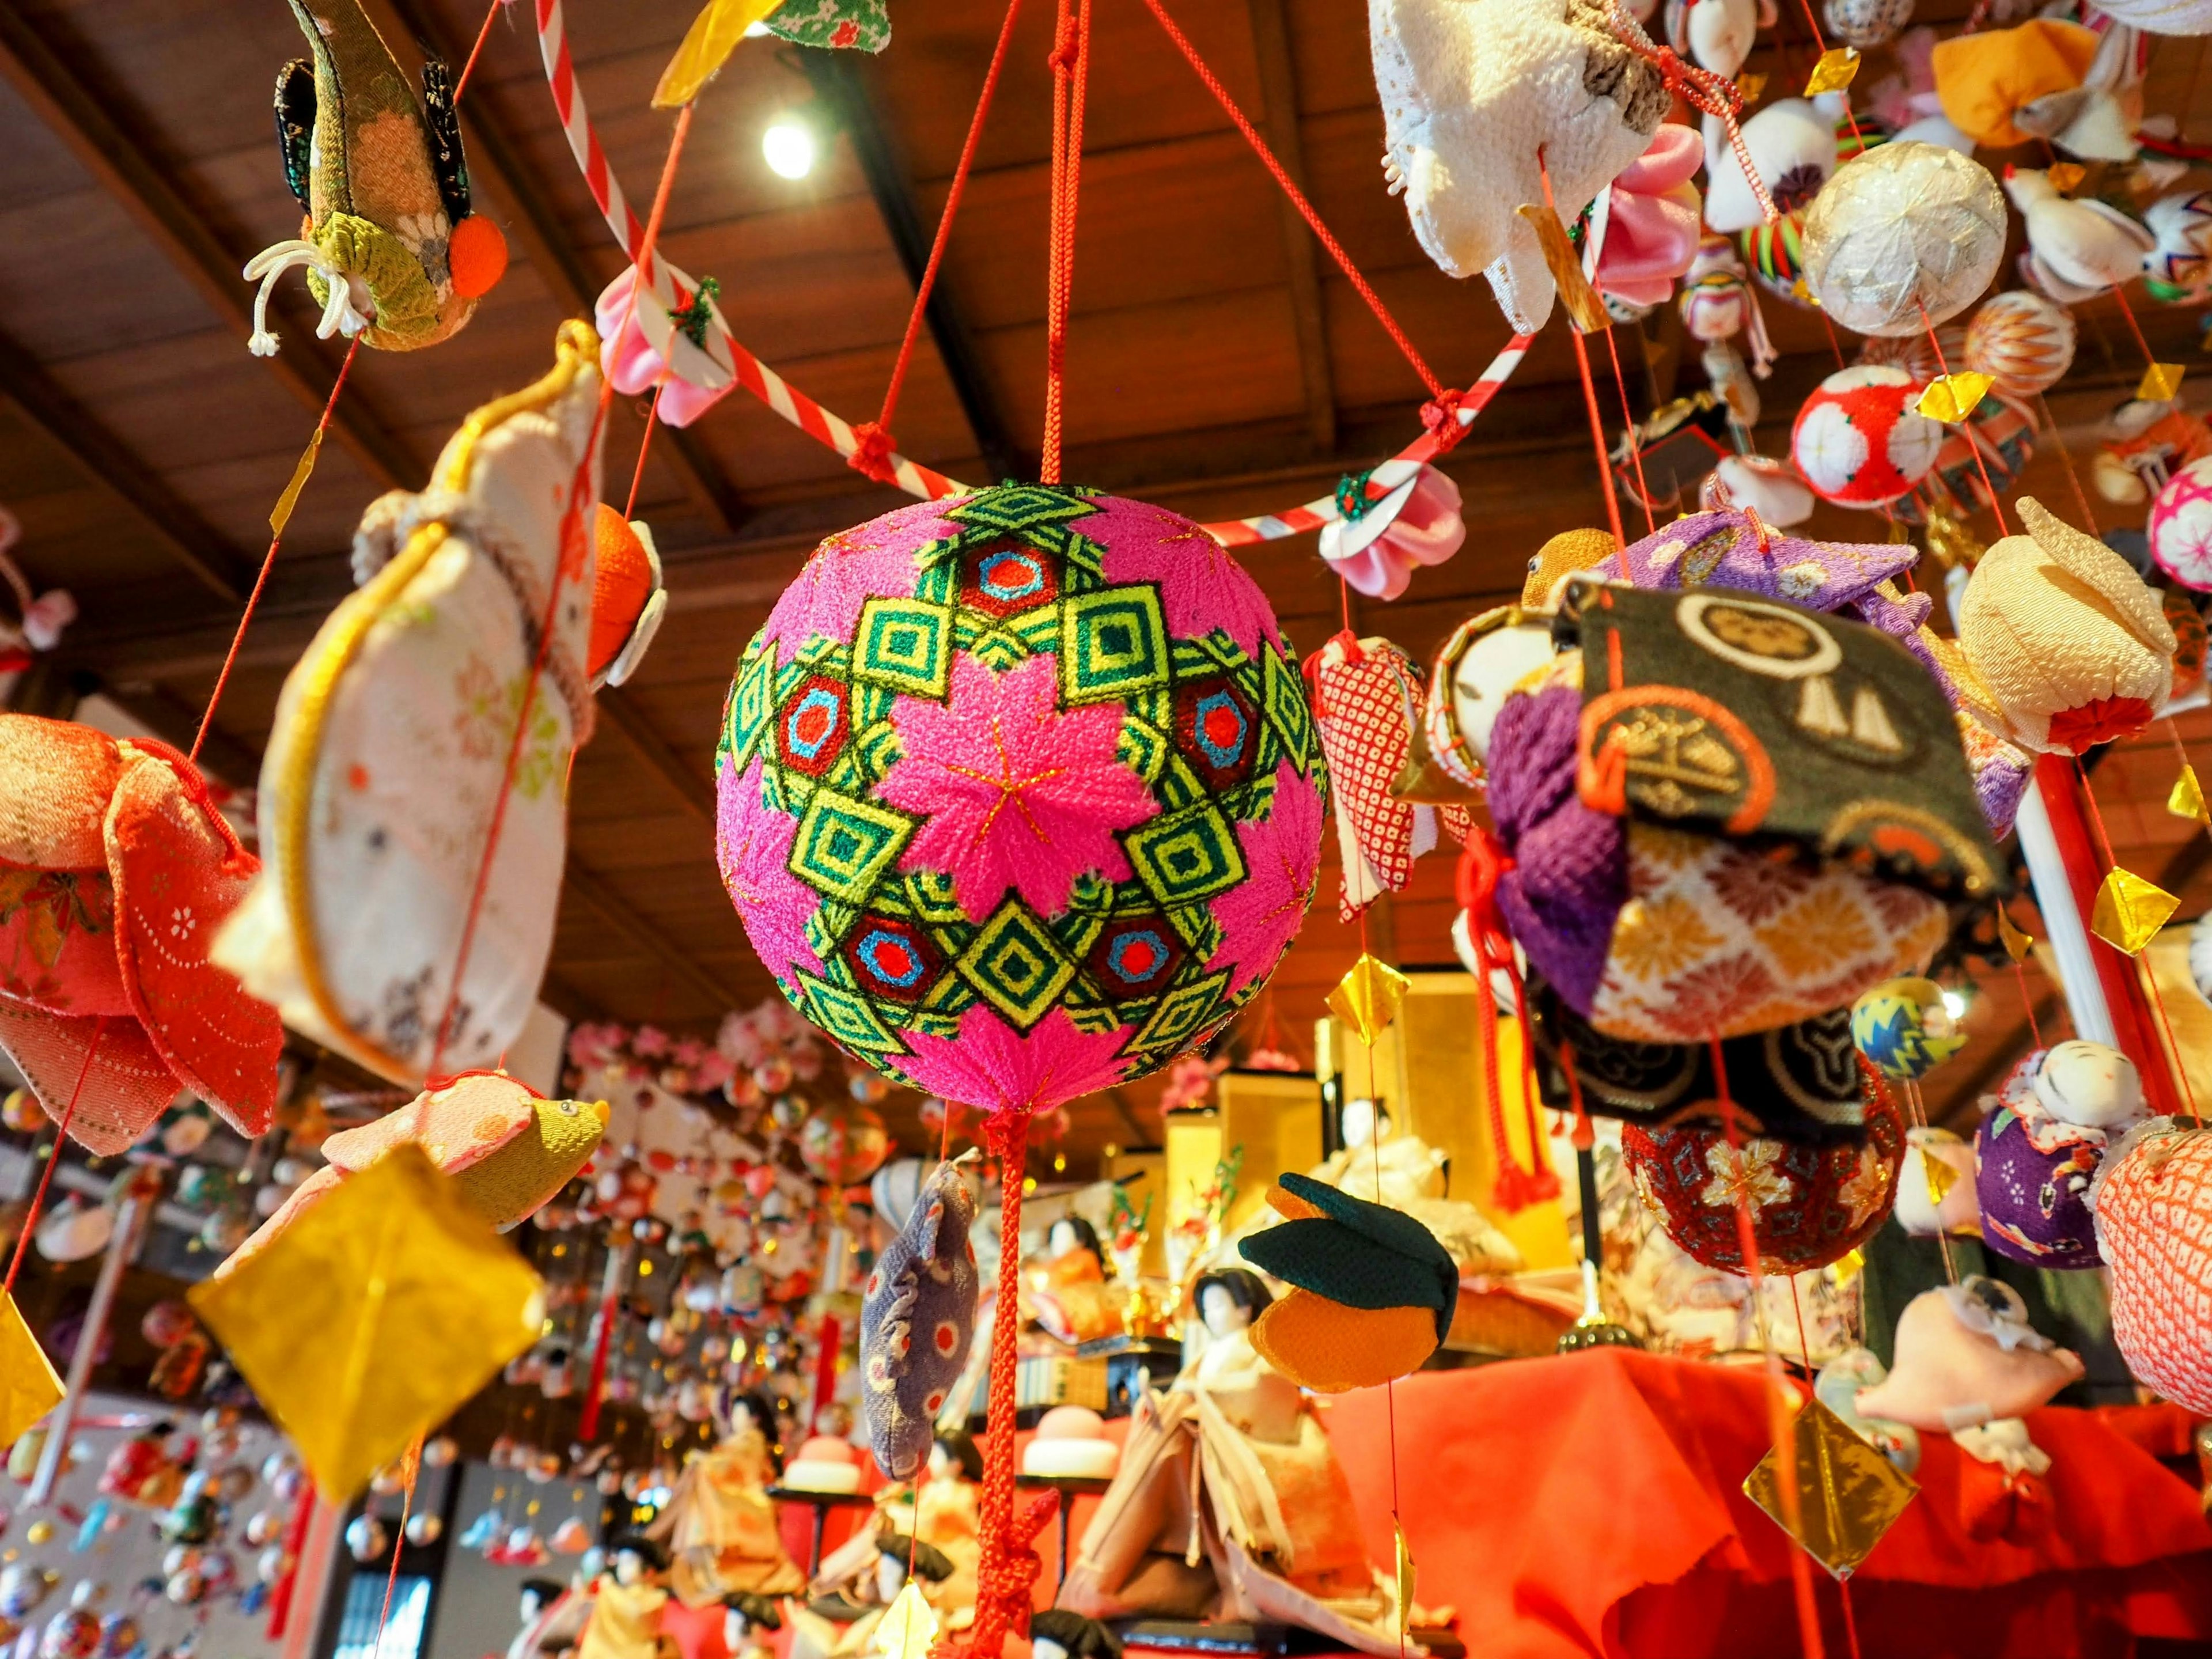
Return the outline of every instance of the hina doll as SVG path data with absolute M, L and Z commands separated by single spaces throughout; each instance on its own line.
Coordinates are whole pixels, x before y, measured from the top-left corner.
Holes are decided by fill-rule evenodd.
M 860 1659 L 876 1651 L 875 1636 L 883 1617 L 910 1577 L 920 1584 L 925 1597 L 943 1618 L 950 1607 L 943 1590 L 953 1574 L 952 1563 L 939 1549 L 887 1526 L 859 1536 L 866 1549 L 865 1558 L 844 1582 L 814 1595 L 805 1607 L 793 1608 L 791 1659 Z M 825 1579 L 836 1558 L 824 1562 Z
M 1124 1322 L 1118 1288 L 1110 1283 L 1103 1249 L 1091 1224 L 1080 1216 L 1070 1215 L 1054 1220 L 1047 1233 L 1042 1261 L 1024 1267 L 1024 1303 L 1045 1332 L 1064 1344 L 1078 1345 L 1121 1334 Z
M 675 1644 L 661 1632 L 662 1612 L 671 1598 L 667 1585 L 669 1553 L 655 1539 L 628 1534 L 610 1545 L 608 1566 L 594 1584 L 591 1606 L 576 1644 L 576 1659 L 678 1659 Z
M 768 1489 L 777 1472 L 768 1435 L 775 1422 L 772 1409 L 760 1395 L 736 1394 L 716 1413 L 724 1437 L 713 1449 L 689 1457 L 661 1513 L 647 1529 L 647 1537 L 665 1547 L 672 1559 L 671 1583 L 676 1595 L 687 1607 L 704 1607 L 740 1592 L 776 1596 L 799 1590 L 804 1577 L 784 1550 Z
M 1146 1395 L 1137 1408 L 1119 1471 L 1086 1532 L 1058 1599 L 1059 1606 L 1097 1620 L 1142 1616 L 1291 1625 L 1378 1656 L 1424 1650 L 1400 1644 L 1393 1587 L 1374 1571 L 1346 1478 L 1313 1407 L 1297 1386 L 1274 1370 L 1253 1346 L 1249 1328 L 1273 1299 L 1257 1274 L 1234 1267 L 1201 1275 L 1194 1298 L 1207 1338 L 1205 1349 L 1168 1394 Z

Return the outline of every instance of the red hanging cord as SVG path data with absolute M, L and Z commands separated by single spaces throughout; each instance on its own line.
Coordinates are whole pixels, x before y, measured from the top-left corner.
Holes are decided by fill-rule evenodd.
M 1981 447 L 1969 428 L 1967 432 L 1970 450 L 1973 455 L 1976 465 L 1990 499 L 1990 509 L 1995 516 L 2001 536 L 2009 534 L 1998 491 L 1989 471 Z M 1926 335 L 1936 356 L 1941 374 L 1948 378 L 1950 373 L 1937 333 L 1923 302 L 1917 302 Z M 1961 411 L 1961 425 L 1966 426 L 1972 411 Z
M 1732 79 L 1685 61 L 1669 47 L 1658 46 L 1620 0 L 1607 0 L 1613 33 L 1621 44 L 1660 71 L 1665 90 L 1704 114 L 1711 115 L 1722 122 L 1748 186 L 1769 227 L 1777 224 L 1782 217 L 1750 154 L 1741 127 L 1741 94 Z
M 1604 496 L 1610 529 L 1618 550 L 1626 550 L 1626 536 L 1605 441 L 1589 359 L 1582 332 L 1569 318 L 1569 333 L 1577 358 L 1597 464 L 1597 475 Z M 1557 210 L 1542 148 L 1538 149 L 1539 172 L 1547 208 L 1555 215 Z
M 1054 47 L 1048 58 L 1054 77 L 1048 288 L 1047 390 L 1040 480 L 1046 483 L 1060 483 L 1063 441 L 1066 339 L 1072 292 L 1075 225 L 1079 198 L 1083 124 L 1089 62 L 1090 0 L 1060 0 Z
M 2131 333 L 2143 354 L 2147 364 L 2154 364 L 2157 361 L 2148 344 L 2125 295 L 2124 285 L 2115 284 L 2110 290 L 2119 307 Z
M 2099 533 L 2094 515 L 2070 453 L 2044 394 L 2039 392 L 2036 394 L 2036 403 L 2045 428 L 2057 441 L 2057 448 L 2069 479 L 2072 494 L 2083 520 L 2083 527 L 2094 537 Z
M 76 1083 L 59 1122 L 40 1181 L 22 1222 L 4 1281 L 0 1284 L 0 1297 L 11 1294 L 68 1133 L 81 1093 L 99 1051 L 107 1016 L 99 1016 Z
M 1626 436 L 1638 483 L 1639 501 L 1647 525 L 1647 534 L 1656 534 L 1656 520 L 1641 459 L 1642 444 L 1633 417 L 1613 331 L 1608 328 L 1605 332 L 1624 419 Z
M 454 105 L 458 104 L 470 81 L 483 51 L 495 21 L 508 0 L 491 0 L 483 21 L 460 75 L 456 82 L 453 96 Z
M 644 419 L 644 428 L 623 514 L 625 520 L 633 520 L 656 420 L 658 405 L 671 372 L 665 368 L 655 383 Z

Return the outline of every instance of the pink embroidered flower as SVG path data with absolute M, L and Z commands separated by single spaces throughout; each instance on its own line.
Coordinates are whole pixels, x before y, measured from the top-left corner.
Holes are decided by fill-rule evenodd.
M 948 872 L 962 909 L 974 921 L 988 917 L 1011 886 L 1042 916 L 1064 911 L 1076 878 L 1087 871 L 1124 880 L 1131 872 L 1114 833 L 1146 821 L 1158 810 L 1143 781 L 1115 758 L 1122 713 L 1119 702 L 1059 710 L 1057 660 L 1035 656 L 1001 675 L 965 653 L 954 660 L 947 704 L 902 696 L 893 707 L 892 722 L 904 751 L 878 787 L 880 798 L 892 805 L 929 816 L 903 854 L 902 867 Z
M 1732 1208 L 1746 1199 L 1755 1211 L 1790 1200 L 1795 1192 L 1794 1183 L 1786 1173 L 1773 1167 L 1781 1154 L 1777 1144 L 1753 1139 L 1745 1144 L 1740 1154 L 1723 1142 L 1715 1141 L 1706 1148 L 1706 1162 L 1712 1176 L 1699 1192 L 1702 1202 L 1710 1206 Z
M 1054 1008 L 1024 1037 L 986 1005 L 977 1004 L 963 1014 L 957 1039 L 946 1039 L 913 1031 L 904 1036 L 911 1053 L 896 1063 L 914 1085 L 932 1094 L 969 1103 L 992 1115 L 1025 1106 L 1038 1111 L 1121 1081 L 1126 1064 L 1116 1057 L 1127 1032 L 1121 1029 L 1098 1034 L 1079 1032 L 1063 1008 Z
M 670 365 L 651 344 L 630 303 L 636 267 L 629 266 L 601 293 L 595 307 L 595 322 L 604 344 L 603 358 L 615 390 L 627 398 L 650 394 Z M 733 374 L 715 389 L 695 385 L 679 373 L 669 372 L 655 409 L 656 418 L 664 425 L 677 428 L 689 424 L 737 386 Z M 686 365 L 704 361 L 703 353 L 684 352 L 679 360 Z M 684 293 L 690 296 L 695 284 L 684 283 Z
M 1225 941 L 1208 968 L 1234 962 L 1231 994 L 1269 973 L 1302 924 L 1315 889 L 1320 851 L 1322 811 L 1319 793 L 1285 762 L 1278 767 L 1273 811 L 1267 819 L 1238 822 L 1237 830 L 1249 873 L 1246 881 L 1213 901 L 1212 911 Z
M 805 939 L 805 924 L 819 905 L 815 893 L 787 872 L 787 863 L 798 826 L 797 819 L 762 806 L 760 793 L 761 762 L 757 758 L 740 777 L 733 779 L 726 773 L 718 784 L 717 857 L 721 877 L 763 964 L 779 980 L 787 980 L 794 964 L 820 973 L 822 963 Z

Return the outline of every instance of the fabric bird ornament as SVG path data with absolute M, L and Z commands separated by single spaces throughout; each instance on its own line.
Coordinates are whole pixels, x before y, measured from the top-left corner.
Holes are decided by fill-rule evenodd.
M 450 69 L 435 58 L 423 65 L 420 102 L 358 0 L 288 0 L 311 52 L 279 71 L 275 102 L 277 133 L 287 181 L 307 216 L 299 238 L 274 244 L 247 264 L 244 276 L 260 283 L 249 349 L 257 356 L 274 356 L 279 339 L 267 326 L 266 308 L 275 283 L 288 270 L 302 268 L 324 312 L 318 336 L 358 336 L 373 349 L 404 351 L 435 344 L 458 331 L 506 270 L 505 239 L 492 221 L 474 212 Z
M 289 1024 L 379 1074 L 419 1089 L 430 1072 L 491 1066 L 514 1042 L 533 1006 L 550 952 L 567 830 L 566 780 L 570 756 L 589 737 L 596 708 L 586 669 L 596 580 L 593 532 L 599 484 L 597 337 L 586 325 L 567 323 L 558 336 L 556 368 L 534 386 L 477 409 L 447 444 L 424 493 L 392 492 L 370 505 L 356 538 L 356 568 L 368 579 L 336 609 L 285 682 L 260 780 L 260 843 L 269 867 L 216 943 L 215 958 L 283 1011 Z
M 225 1275 L 274 1243 L 298 1218 L 397 1146 L 417 1146 L 453 1182 L 462 1200 L 488 1224 L 504 1231 L 538 1210 L 583 1169 L 600 1145 L 610 1109 L 607 1103 L 547 1098 L 504 1072 L 478 1072 L 453 1079 L 377 1121 L 326 1137 L 319 1149 L 328 1163 L 295 1189 L 281 1207 L 216 1270 Z
M 2141 274 L 2142 260 L 2155 246 L 2155 236 L 2141 223 L 2108 204 L 2092 198 L 2070 198 L 2062 195 L 2046 172 L 2007 167 L 2002 176 L 2003 186 L 2022 219 L 2028 246 L 2021 258 L 2021 274 L 2032 287 L 2059 305 L 2078 305 Z
M 1943 114 L 1956 129 L 1978 145 L 2003 149 L 2045 140 L 2086 161 L 2128 161 L 2137 154 L 2132 130 L 2141 112 L 2139 91 L 2124 72 L 2136 44 L 2129 30 L 2110 29 L 2102 37 L 2085 26 L 2052 17 L 2036 17 L 2011 28 L 1963 33 L 1936 45 L 1929 58 Z
M 1381 1384 L 1416 1370 L 1437 1349 L 1449 1331 L 1457 1304 L 1459 1273 L 1450 1255 L 1424 1225 L 1400 1211 L 1363 1200 L 1320 1180 L 1286 1172 L 1267 1193 L 1268 1202 L 1285 1221 L 1239 1242 L 1240 1254 L 1253 1266 L 1295 1288 L 1267 1308 L 1249 1332 L 1254 1346 L 1269 1364 L 1302 1387 L 1332 1394 Z
M 94 1153 L 117 1154 L 134 1144 L 184 1089 L 203 1098 L 249 1139 L 268 1130 L 275 1109 L 283 1033 L 276 1013 L 210 958 L 209 941 L 236 908 L 259 866 L 219 811 L 204 779 L 187 757 L 150 738 L 115 739 L 88 726 L 20 714 L 0 714 L 0 1043 L 48 1115 Z
M 936 1419 L 967 1361 L 976 1320 L 980 1279 L 971 1235 L 977 1208 L 957 1161 L 940 1164 L 924 1185 L 905 1224 L 878 1258 L 866 1285 L 860 1322 L 863 1412 L 874 1455 L 884 1475 L 894 1481 L 912 1478 L 920 1471 L 933 1443 Z
M 1894 1340 L 1894 1362 L 1886 1380 L 1859 1391 L 1855 1405 L 1863 1417 L 1892 1420 L 1926 1431 L 1948 1432 L 2024 1415 L 2084 1375 L 2081 1358 L 2031 1328 L 2019 1293 L 1998 1281 L 1970 1275 L 1961 1284 L 1937 1287 L 1913 1297 L 1899 1317 Z
M 1643 154 L 1671 105 L 1662 70 L 1616 33 L 1613 14 L 1593 0 L 1369 0 L 1370 35 L 1376 78 L 1386 122 L 1386 178 L 1404 200 L 1418 240 L 1441 269 L 1457 278 L 1484 271 L 1516 333 L 1536 333 L 1549 317 L 1556 289 L 1534 226 L 1517 210 L 1547 200 L 1539 156 L 1561 221 L 1571 222 L 1595 197 Z M 1645 53 L 1657 54 L 1636 29 Z
M 2015 501 L 2023 532 L 2002 538 L 1983 554 L 1960 597 L 1957 612 L 1958 688 L 1971 713 L 1997 734 L 2027 750 L 2079 755 L 2099 744 L 2143 730 L 2168 698 L 2177 641 L 2157 596 L 2118 553 L 2048 513 L 2033 496 Z

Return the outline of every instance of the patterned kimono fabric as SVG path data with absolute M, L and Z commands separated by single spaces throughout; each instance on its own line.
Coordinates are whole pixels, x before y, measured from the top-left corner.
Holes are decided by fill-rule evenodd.
M 689 1462 L 649 1534 L 667 1544 L 672 1559 L 672 1584 L 686 1606 L 700 1606 L 739 1592 L 776 1596 L 799 1591 L 804 1576 L 783 1549 L 772 1503 L 764 1491 L 772 1473 L 765 1439 L 757 1429 L 745 1427 Z
M 621 1585 L 610 1575 L 602 1575 L 597 1585 L 592 1607 L 577 1644 L 577 1659 L 663 1659 L 663 1639 L 659 1629 L 661 1611 L 670 1597 L 667 1590 L 653 1584 Z M 666 1652 L 672 1656 L 673 1645 L 669 1643 Z

